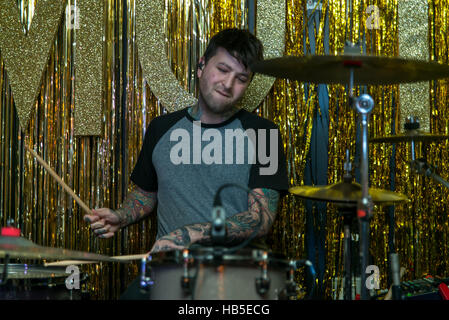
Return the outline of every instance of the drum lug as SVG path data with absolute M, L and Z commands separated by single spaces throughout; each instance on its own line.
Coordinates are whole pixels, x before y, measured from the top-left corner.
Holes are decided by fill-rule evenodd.
M 260 277 L 256 278 L 256 289 L 258 294 L 262 296 L 266 294 L 268 291 L 270 287 L 270 279 L 268 278 L 267 278 Z
M 153 286 L 154 282 L 151 277 L 151 268 L 150 263 L 152 258 L 151 255 L 146 256 L 148 257 L 142 258 L 141 263 L 141 275 L 140 282 L 139 286 L 141 290 L 146 292 L 149 291 L 152 286 Z
M 291 261 L 290 260 L 289 265 L 287 272 L 287 279 L 285 287 L 281 292 L 279 295 L 279 299 L 282 300 L 289 300 L 296 297 L 297 295 L 297 291 L 298 287 L 294 279 L 294 273 L 296 269 L 296 263 L 295 261 Z
M 183 267 L 183 275 L 181 278 L 181 287 L 185 295 L 191 295 L 193 291 L 194 279 L 193 277 L 189 275 L 189 263 L 191 263 L 191 257 L 188 250 L 186 249 L 187 250 L 183 250 L 183 262 L 184 260 Z
M 284 294 L 286 299 L 289 300 L 296 297 L 297 295 L 297 291 L 298 287 L 296 283 L 292 280 L 288 280 L 283 291 Z
M 288 297 L 295 297 L 297 294 L 297 288 L 298 288 L 295 282 L 291 281 L 288 281 L 286 285 L 286 293 Z
M 262 296 L 266 294 L 268 291 L 270 287 L 270 282 L 271 282 L 268 276 L 268 253 L 263 251 L 262 256 L 262 260 L 258 263 L 261 265 L 261 269 L 262 273 L 261 277 L 256 278 L 255 281 L 256 289 L 258 294 Z
M 193 277 L 189 276 L 182 276 L 181 281 L 181 286 L 184 294 L 187 295 L 191 295 L 193 290 Z

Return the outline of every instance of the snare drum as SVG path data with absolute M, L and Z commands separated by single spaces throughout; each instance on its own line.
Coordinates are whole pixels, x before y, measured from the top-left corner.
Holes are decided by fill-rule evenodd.
M 87 298 L 87 294 L 81 289 L 81 284 L 87 280 L 87 274 L 81 273 L 79 278 L 80 282 L 80 289 L 68 289 L 66 285 L 66 280 L 70 275 L 70 273 L 66 273 L 66 269 L 58 267 L 48 268 L 38 265 L 16 264 L 7 264 L 7 279 L 6 283 L 0 286 L 0 300 L 79 300 Z M 3 275 L 4 265 L 0 263 L 0 278 Z
M 295 268 L 286 260 L 262 250 L 242 250 L 235 253 L 217 252 L 217 248 L 203 248 L 192 250 L 160 252 L 152 255 L 142 262 L 142 268 L 140 278 L 140 287 L 148 291 L 150 299 L 155 300 L 163 299 L 172 300 L 184 299 L 205 300 L 259 300 L 266 299 L 270 300 L 285 299 L 295 297 L 297 288 L 293 278 Z

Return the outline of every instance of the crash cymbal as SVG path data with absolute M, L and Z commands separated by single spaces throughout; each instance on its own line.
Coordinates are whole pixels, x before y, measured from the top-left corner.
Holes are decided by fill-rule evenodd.
M 309 55 L 301 57 L 293 56 L 288 56 L 265 60 L 257 62 L 251 65 L 252 71 L 279 78 L 285 78 L 304 82 L 330 84 L 348 84 L 350 77 L 350 67 L 353 67 L 354 74 L 353 85 L 382 85 L 425 81 L 449 77 L 449 65 L 442 64 L 435 62 L 429 62 L 421 60 L 409 60 L 401 58 L 376 56 L 358 55 L 339 55 L 335 56 L 329 55 Z
M 21 237 L 0 236 L 0 257 L 4 257 L 8 255 L 10 258 L 29 259 L 73 260 L 71 259 L 82 260 L 111 262 L 118 261 L 111 258 L 111 257 L 79 251 L 40 246 L 35 244 L 31 241 Z
M 449 135 L 436 134 L 432 134 L 424 132 L 420 130 L 408 130 L 403 133 L 387 136 L 374 138 L 369 140 L 369 142 L 376 143 L 386 142 L 388 143 L 409 142 L 413 141 L 418 142 L 433 142 L 448 139 Z
M 347 182 L 340 182 L 332 185 L 322 186 L 296 186 L 289 189 L 289 192 L 300 197 L 312 200 L 333 202 L 349 204 L 356 204 L 361 198 L 361 185 L 354 182 L 351 183 Z M 374 203 L 381 204 L 390 204 L 407 200 L 407 197 L 399 193 L 380 189 L 370 188 L 369 193 Z
M 77 265 L 95 263 L 100 262 L 98 261 L 94 261 L 68 260 L 63 260 L 61 261 L 52 262 L 48 263 L 44 263 L 45 268 L 46 267 L 57 266 L 62 266 Z M 131 262 L 136 260 L 140 260 L 148 256 L 148 252 L 144 254 L 127 255 L 117 256 L 110 257 L 115 261 L 120 262 Z

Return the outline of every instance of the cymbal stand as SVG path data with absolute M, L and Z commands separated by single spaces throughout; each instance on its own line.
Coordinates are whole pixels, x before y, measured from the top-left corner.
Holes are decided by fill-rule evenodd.
M 369 300 L 368 291 L 365 283 L 366 281 L 366 269 L 368 265 L 369 247 L 369 221 L 372 215 L 372 200 L 369 194 L 369 160 L 368 137 L 368 130 L 369 116 L 374 106 L 374 102 L 371 96 L 367 94 L 363 94 L 356 98 L 353 97 L 354 71 L 354 67 L 357 67 L 357 64 L 350 61 L 344 64 L 350 68 L 349 96 L 351 105 L 358 113 L 358 122 L 361 126 L 362 135 L 361 156 L 360 170 L 362 195 L 357 204 L 357 216 L 359 220 L 360 234 L 360 248 L 359 252 L 360 256 L 361 278 L 361 300 Z
M 8 277 L 8 266 L 10 257 L 9 254 L 6 254 L 4 258 L 3 270 L 0 279 L 0 286 L 4 285 L 7 283 Z M 13 219 L 8 219 L 7 222 L 7 228 L 9 228 L 13 227 L 14 221 Z M 0 238 L 5 234 L 7 233 L 6 228 L 1 228 L 1 233 Z
M 356 207 L 352 206 L 339 206 L 338 211 L 341 216 L 343 216 L 344 234 L 344 289 L 344 300 L 352 300 L 352 267 L 351 263 L 352 259 L 352 247 L 351 243 L 352 239 L 351 226 L 352 228 L 353 220 L 356 215 Z M 350 160 L 349 149 L 346 149 L 346 161 L 344 165 L 344 182 L 351 183 L 353 179 L 353 177 L 351 173 L 352 169 L 352 165 Z
M 6 255 L 5 258 L 2 274 L 0 280 L 0 286 L 5 285 L 8 279 L 8 269 L 9 259 L 9 255 Z
M 356 217 L 356 206 L 339 206 L 338 209 L 339 215 L 343 216 L 344 234 L 344 296 L 344 300 L 352 300 L 352 276 L 355 270 L 352 264 L 352 233 L 351 231 L 354 220 Z
M 367 94 L 363 94 L 355 100 L 356 109 L 359 114 L 359 119 L 361 126 L 362 132 L 361 163 L 360 167 L 361 178 L 362 196 L 357 205 L 357 215 L 359 219 L 360 231 L 360 250 L 361 272 L 361 299 L 366 300 L 369 298 L 367 288 L 365 284 L 366 280 L 366 269 L 368 265 L 369 245 L 369 223 L 372 213 L 372 200 L 369 194 L 369 167 L 368 134 L 368 129 L 369 115 L 374 105 L 373 99 Z
M 408 116 L 406 122 L 404 125 L 404 128 L 407 132 L 407 130 L 411 131 L 412 130 L 416 130 L 420 128 L 420 126 L 419 119 L 411 116 Z M 415 148 L 415 142 L 413 138 L 411 141 L 411 155 L 412 161 L 415 161 L 416 157 Z

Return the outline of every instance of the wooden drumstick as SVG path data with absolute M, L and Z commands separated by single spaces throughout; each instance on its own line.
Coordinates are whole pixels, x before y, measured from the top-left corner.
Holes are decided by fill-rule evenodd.
M 62 260 L 64 261 L 59 261 L 47 263 L 43 263 L 45 267 L 66 266 L 73 265 L 90 264 L 95 263 L 99 263 L 102 261 L 93 261 L 71 260 Z M 130 262 L 134 260 L 139 260 L 148 256 L 148 253 L 144 254 L 128 255 L 118 256 L 114 256 L 111 258 L 117 260 L 117 262 Z
M 113 256 L 112 258 L 119 261 L 125 261 L 139 260 L 148 256 L 149 254 L 150 253 L 146 253 L 144 254 L 127 255 L 119 256 Z
M 56 181 L 71 195 L 81 208 L 85 210 L 88 214 L 93 215 L 93 213 L 89 207 L 77 196 L 74 192 L 53 170 L 38 154 L 31 149 L 25 144 L 25 147 L 36 159 Z
M 93 264 L 91 263 L 100 263 L 100 261 L 91 261 L 73 260 L 62 260 L 64 261 L 59 261 L 47 263 L 44 263 L 44 267 L 64 267 L 72 265 Z

